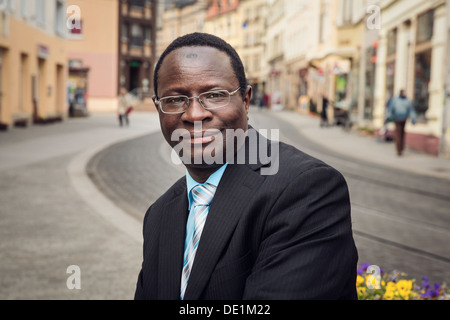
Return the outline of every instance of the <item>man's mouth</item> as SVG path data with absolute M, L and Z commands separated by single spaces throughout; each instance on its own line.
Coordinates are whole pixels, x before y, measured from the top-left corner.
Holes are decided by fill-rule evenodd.
M 191 144 L 206 144 L 214 141 L 219 134 L 221 133 L 220 130 L 216 129 L 213 129 L 209 130 L 194 132 L 190 132 L 188 137 Z

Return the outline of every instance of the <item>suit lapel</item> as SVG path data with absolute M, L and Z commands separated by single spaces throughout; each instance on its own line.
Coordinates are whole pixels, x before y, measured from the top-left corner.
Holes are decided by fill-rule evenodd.
M 251 203 L 251 197 L 255 194 L 254 190 L 261 184 L 264 179 L 256 170 L 264 165 L 258 160 L 257 163 L 229 165 L 225 171 L 212 202 L 197 251 L 185 295 L 185 300 L 194 300 L 199 299 L 227 244 L 247 204 Z M 246 141 L 245 149 L 249 150 L 248 141 Z
M 186 224 L 188 213 L 188 202 L 186 194 L 186 184 L 185 179 L 182 179 L 174 192 L 173 199 L 165 206 L 160 227 L 159 259 L 158 278 L 158 299 L 167 300 L 179 299 L 180 295 L 181 269 L 182 269 Z

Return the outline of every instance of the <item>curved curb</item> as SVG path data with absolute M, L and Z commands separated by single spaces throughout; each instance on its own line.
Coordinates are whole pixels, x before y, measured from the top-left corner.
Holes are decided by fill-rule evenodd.
M 138 242 L 142 244 L 142 222 L 131 216 L 120 208 L 96 187 L 87 174 L 86 169 L 88 163 L 90 159 L 103 150 L 115 144 L 154 133 L 157 129 L 138 133 L 122 138 L 116 138 L 88 148 L 77 155 L 69 164 L 67 168 L 68 175 L 72 185 L 85 202 L 92 208 L 94 212 L 120 230 Z

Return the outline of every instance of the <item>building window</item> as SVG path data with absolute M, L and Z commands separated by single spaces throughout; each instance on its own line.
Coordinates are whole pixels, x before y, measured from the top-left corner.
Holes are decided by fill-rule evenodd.
M 328 14 L 327 10 L 328 6 L 328 1 L 321 0 L 320 9 L 319 31 L 319 43 L 324 43 L 328 35 L 328 24 L 326 23 L 329 23 L 328 18 Z
M 149 45 L 151 42 L 151 27 L 147 26 L 145 28 L 145 36 L 144 41 L 146 45 Z
M 429 107 L 429 88 L 431 68 L 431 59 L 432 51 L 433 50 L 430 49 L 417 53 L 415 57 L 415 68 L 414 91 L 414 106 L 416 111 L 421 119 L 425 121 L 425 114 Z
M 395 71 L 396 63 L 397 36 L 398 32 L 396 27 L 388 32 L 387 37 L 387 48 L 386 79 L 386 83 L 387 101 L 394 96 Z
M 121 28 L 121 40 L 126 42 L 128 39 L 128 31 L 129 27 L 127 23 L 122 23 Z
M 21 0 L 20 8 L 21 12 L 22 18 L 28 18 L 28 0 Z
M 131 37 L 130 42 L 131 46 L 138 47 L 140 47 L 139 48 L 143 46 L 143 33 L 142 26 L 136 23 L 132 23 L 134 24 L 131 24 Z
M 429 107 L 429 87 L 431 70 L 432 50 L 432 42 L 434 23 L 434 10 L 430 10 L 418 16 L 417 21 L 415 56 L 414 75 L 414 106 L 417 113 L 419 121 L 426 121 L 426 117 L 425 115 Z
M 397 41 L 397 28 L 394 28 L 388 32 L 387 39 L 387 56 L 390 56 L 395 55 L 396 51 Z
M 15 0 L 8 0 L 8 7 L 10 11 L 10 12 L 14 12 L 15 8 Z
M 40 25 L 45 26 L 45 22 L 46 18 L 45 14 L 46 10 L 46 0 L 36 0 L 35 7 L 36 20 Z
M 430 41 L 433 35 L 434 14 L 434 10 L 430 10 L 425 13 L 419 16 L 418 17 L 417 38 L 416 42 L 419 44 L 425 42 Z
M 64 3 L 60 1 L 56 1 L 55 20 L 55 33 L 61 36 L 65 36 L 65 25 L 66 15 Z
M 377 49 L 374 45 L 370 47 L 366 48 L 365 59 L 365 80 L 364 85 L 365 83 L 364 90 L 364 107 L 363 118 L 365 119 L 372 120 L 373 118 L 374 94 L 375 82 L 375 66 L 376 68 L 375 62 L 376 62 L 374 58 L 377 54 Z M 387 81 L 389 81 L 389 77 L 387 77 Z
M 143 10 L 145 5 L 145 0 L 129 0 L 129 5 L 130 3 L 131 8 L 139 10 Z
M 392 97 L 394 96 L 394 92 L 395 72 L 395 59 L 394 61 L 388 62 L 386 65 L 386 81 L 387 99 L 393 98 Z
M 352 5 L 353 1 L 351 0 L 342 0 L 342 21 L 343 25 L 347 25 L 352 23 Z

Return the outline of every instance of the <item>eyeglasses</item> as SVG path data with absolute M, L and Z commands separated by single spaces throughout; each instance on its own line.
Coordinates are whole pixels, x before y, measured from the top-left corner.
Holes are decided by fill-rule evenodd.
M 217 90 L 205 92 L 198 96 L 188 97 L 183 95 L 173 96 L 164 97 L 160 99 L 155 99 L 155 104 L 157 104 L 162 112 L 168 114 L 177 114 L 184 113 L 189 107 L 193 99 L 197 98 L 204 109 L 211 110 L 221 108 L 227 106 L 230 102 L 231 96 L 238 92 L 242 88 L 240 87 L 230 93 L 228 90 Z

